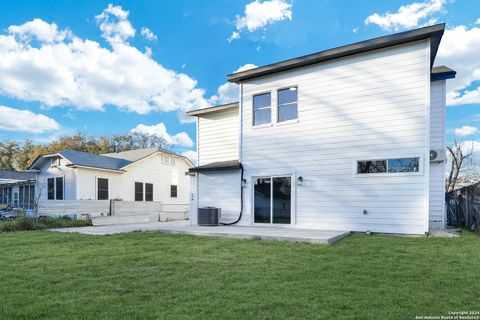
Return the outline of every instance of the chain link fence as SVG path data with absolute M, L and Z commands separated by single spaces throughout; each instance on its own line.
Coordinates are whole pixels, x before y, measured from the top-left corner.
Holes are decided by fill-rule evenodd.
M 451 226 L 465 227 L 470 230 L 480 232 L 480 182 L 448 193 L 447 192 L 446 198 L 447 224 Z

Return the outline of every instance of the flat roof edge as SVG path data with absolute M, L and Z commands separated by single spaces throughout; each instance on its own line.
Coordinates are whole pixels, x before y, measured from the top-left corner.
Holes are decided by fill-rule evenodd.
M 193 110 L 187 112 L 186 114 L 189 116 L 198 116 L 204 114 L 215 112 L 236 108 L 240 105 L 238 102 L 232 102 L 234 103 L 229 103 L 216 106 Z
M 284 71 L 309 65 L 358 54 L 380 49 L 430 38 L 435 38 L 435 41 L 432 41 L 431 58 L 431 64 L 432 66 L 436 55 L 440 41 L 445 29 L 445 23 L 430 26 L 379 37 L 334 48 L 271 64 L 227 75 L 228 81 L 237 83 L 246 80 Z

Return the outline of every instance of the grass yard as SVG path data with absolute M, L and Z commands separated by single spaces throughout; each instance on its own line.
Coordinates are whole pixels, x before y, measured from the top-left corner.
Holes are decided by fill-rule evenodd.
M 460 239 L 416 238 L 374 235 L 353 235 L 331 246 L 251 240 L 242 240 L 146 233 L 134 233 L 111 236 L 92 236 L 34 231 L 0 234 L 0 319 L 220 319 L 415 319 L 416 315 L 444 315 L 451 311 L 480 311 L 480 236 L 465 232 Z

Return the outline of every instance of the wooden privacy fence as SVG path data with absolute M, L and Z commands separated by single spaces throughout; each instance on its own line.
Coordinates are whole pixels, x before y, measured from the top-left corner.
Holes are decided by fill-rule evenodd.
M 189 205 L 180 203 L 168 204 L 158 201 L 146 202 L 111 200 L 49 200 L 47 201 L 41 201 L 38 206 L 38 215 L 45 216 L 73 216 L 80 219 L 87 216 L 91 218 L 102 216 L 124 216 L 147 215 L 158 215 L 160 221 L 179 220 L 187 219 L 188 215 Z
M 446 200 L 447 222 L 448 225 L 466 227 L 473 231 L 480 231 L 480 182 L 451 192 L 446 194 Z

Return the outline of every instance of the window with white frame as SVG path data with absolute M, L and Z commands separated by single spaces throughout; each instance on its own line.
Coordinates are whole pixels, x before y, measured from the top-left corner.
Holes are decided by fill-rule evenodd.
M 109 198 L 109 180 L 105 178 L 97 178 L 97 200 L 108 200 Z
M 47 180 L 47 199 L 50 200 L 64 200 L 64 178 L 62 175 L 61 177 L 49 178 Z
M 277 94 L 278 106 L 278 110 L 277 121 L 280 122 L 297 119 L 298 117 L 298 106 L 297 102 L 298 98 L 298 91 L 297 87 L 292 87 L 278 90 Z
M 412 157 L 410 158 L 398 158 L 388 159 L 366 160 L 361 160 L 357 161 L 357 174 L 364 174 L 399 173 L 412 173 L 419 172 L 420 168 L 420 157 Z
M 271 93 L 269 92 L 253 96 L 253 125 L 258 125 L 271 123 Z

